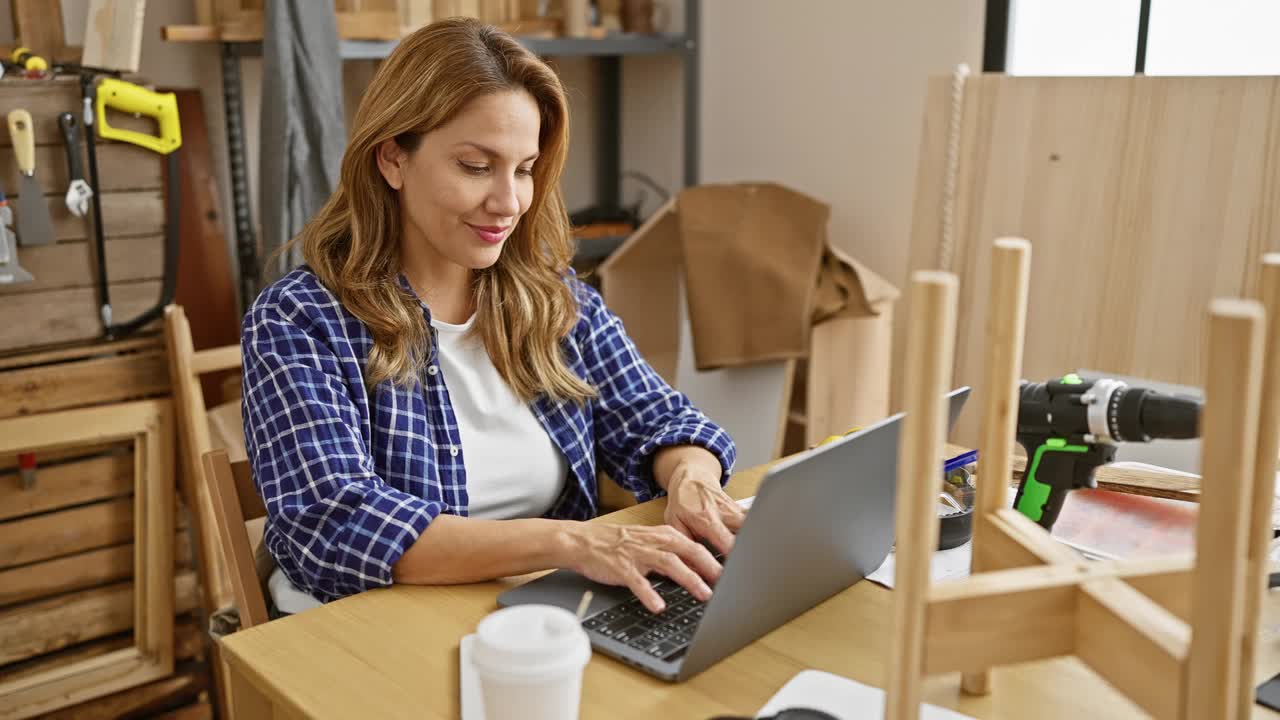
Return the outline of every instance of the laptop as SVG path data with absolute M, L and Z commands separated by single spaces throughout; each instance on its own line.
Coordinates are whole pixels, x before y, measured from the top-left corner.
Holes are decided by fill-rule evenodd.
M 658 574 L 650 578 L 668 608 L 659 615 L 650 614 L 627 588 L 597 584 L 569 570 L 559 570 L 501 594 L 499 606 L 539 603 L 575 610 L 586 589 L 594 594 L 582 622 L 596 650 L 665 680 L 684 681 L 865 577 L 883 563 L 892 546 L 897 457 L 902 413 L 774 465 L 764 477 L 709 602 L 699 602 L 680 586 Z M 949 426 L 954 424 L 971 390 L 967 386 L 950 392 Z

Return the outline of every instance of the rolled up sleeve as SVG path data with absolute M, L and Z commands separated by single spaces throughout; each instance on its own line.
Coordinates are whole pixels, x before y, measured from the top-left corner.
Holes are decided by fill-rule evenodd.
M 589 380 L 598 390 L 593 409 L 598 462 L 608 475 L 642 502 L 663 493 L 653 477 L 653 456 L 661 447 L 691 445 L 703 447 L 719 459 L 722 469 L 721 484 L 727 483 L 734 465 L 736 449 L 729 435 L 693 405 L 688 398 L 665 382 L 641 356 L 626 332 L 621 320 L 607 308 L 599 294 L 592 288 L 575 280 L 583 319 L 580 327 L 584 335 L 581 343 Z
M 394 489 L 377 476 L 361 428 L 365 425 L 349 384 L 352 371 L 324 340 L 323 321 L 308 317 L 305 304 L 260 302 L 245 318 L 242 335 L 245 433 L 248 456 L 269 516 L 264 538 L 269 551 L 291 582 L 321 600 L 330 600 L 392 583 L 392 567 L 435 517 L 445 510 L 444 505 Z

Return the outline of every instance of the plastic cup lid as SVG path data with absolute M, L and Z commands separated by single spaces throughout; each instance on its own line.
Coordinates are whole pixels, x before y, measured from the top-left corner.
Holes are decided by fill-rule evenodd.
M 576 616 L 567 610 L 555 606 L 532 604 L 505 608 L 490 614 L 479 623 L 476 633 L 475 664 L 499 672 L 524 675 L 541 675 L 558 673 L 582 667 L 590 657 L 590 643 Z

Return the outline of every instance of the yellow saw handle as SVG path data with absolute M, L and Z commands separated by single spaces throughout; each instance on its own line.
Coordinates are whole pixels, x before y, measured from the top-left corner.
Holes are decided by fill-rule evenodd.
M 99 133 L 102 138 L 122 141 L 135 144 L 161 154 L 168 154 L 181 147 L 181 132 L 176 97 L 173 93 L 158 93 L 116 78 L 104 77 L 97 88 L 95 108 Z M 105 111 L 108 107 L 118 111 L 148 116 L 157 119 L 159 135 L 155 136 L 138 131 L 112 127 L 108 123 Z

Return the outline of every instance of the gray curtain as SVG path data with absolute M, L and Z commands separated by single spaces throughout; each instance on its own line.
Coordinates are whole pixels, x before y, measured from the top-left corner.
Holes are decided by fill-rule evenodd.
M 273 254 L 299 231 L 316 214 L 336 186 L 345 142 L 342 73 L 334 3 L 311 0 L 267 0 L 264 4 L 263 76 L 261 89 L 259 198 L 262 235 L 263 274 L 269 283 L 301 262 L 301 251 L 295 248 L 288 256 L 274 259 Z

